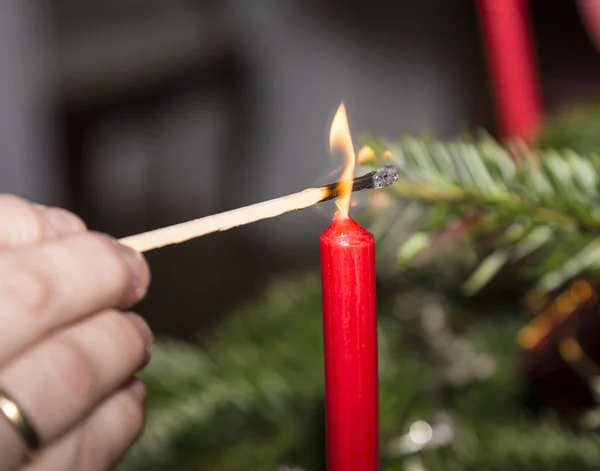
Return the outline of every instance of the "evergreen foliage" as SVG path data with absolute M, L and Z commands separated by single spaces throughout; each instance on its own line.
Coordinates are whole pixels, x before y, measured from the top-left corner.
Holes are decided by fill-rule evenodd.
M 213 335 L 210 344 L 203 347 L 159 340 L 153 361 L 142 376 L 149 389 L 148 420 L 145 436 L 119 469 L 123 470 L 172 471 L 210 470 L 214 471 L 277 470 L 289 465 L 312 471 L 324 471 L 323 383 L 319 278 L 311 278 L 275 284 L 261 301 L 233 314 Z M 439 323 L 447 307 L 434 296 L 421 293 L 403 296 L 380 308 L 380 361 L 382 470 L 409 470 L 417 461 L 428 470 L 534 470 L 596 469 L 600 460 L 600 444 L 595 436 L 578 436 L 552 416 L 540 419 L 527 414 L 521 400 L 521 381 L 515 366 L 518 353 L 514 339 L 520 322 L 470 316 L 464 334 L 458 335 Z M 416 421 L 425 421 L 433 426 L 435 441 L 419 451 L 401 439 Z
M 509 149 L 503 147 L 490 137 L 485 135 L 478 139 L 465 138 L 449 142 L 408 137 L 395 144 L 368 137 L 367 141 L 374 152 L 374 158 L 362 164 L 366 170 L 391 160 L 400 170 L 400 179 L 389 190 L 390 198 L 374 215 L 372 230 L 382 239 L 380 246 L 386 248 L 385 259 L 395 259 L 394 271 L 409 268 L 424 252 L 428 252 L 453 222 L 464 221 L 468 215 L 467 239 L 460 246 L 460 265 L 453 266 L 474 271 L 462 286 L 463 293 L 471 295 L 481 289 L 499 270 L 508 265 L 519 268 L 520 283 L 533 283 L 541 292 L 554 290 L 573 277 L 597 271 L 600 267 L 600 208 L 598 204 L 600 183 L 600 154 L 580 155 L 570 150 L 532 150 L 516 143 Z

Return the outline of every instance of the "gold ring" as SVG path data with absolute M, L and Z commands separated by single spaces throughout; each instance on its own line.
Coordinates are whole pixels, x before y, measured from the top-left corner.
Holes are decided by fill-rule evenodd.
M 2 414 L 15 429 L 19 434 L 23 440 L 27 448 L 29 459 L 41 448 L 41 441 L 38 434 L 33 427 L 30 422 L 14 400 L 8 395 L 4 391 L 0 390 L 0 411 Z

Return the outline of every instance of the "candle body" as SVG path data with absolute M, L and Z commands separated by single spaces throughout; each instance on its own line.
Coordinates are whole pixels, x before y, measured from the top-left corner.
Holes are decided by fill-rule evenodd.
M 487 56 L 496 102 L 496 109 L 503 138 L 520 138 L 529 140 L 539 128 L 541 118 L 539 88 L 534 63 L 534 56 L 529 23 L 527 15 L 528 11 L 527 0 L 477 0 L 487 48 Z
M 377 327 L 374 247 L 374 237 L 350 218 L 336 219 L 320 236 L 323 302 L 326 404 L 327 448 L 328 471 L 375 471 L 379 470 Z

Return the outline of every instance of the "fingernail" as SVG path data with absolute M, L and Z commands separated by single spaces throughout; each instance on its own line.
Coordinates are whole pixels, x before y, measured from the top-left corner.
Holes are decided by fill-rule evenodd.
M 117 243 L 117 245 L 129 267 L 132 275 L 132 280 L 131 293 L 127 300 L 128 302 L 133 303 L 137 302 L 142 299 L 146 293 L 150 279 L 150 273 L 149 268 L 143 256 L 135 250 L 121 244 Z
M 85 230 L 86 228 L 84 224 L 78 217 L 67 211 L 60 208 L 49 207 L 51 208 L 43 208 L 44 215 L 48 222 L 56 232 L 60 235 L 78 232 Z
M 128 388 L 138 400 L 142 403 L 145 401 L 147 392 L 146 387 L 143 382 L 136 378 L 132 382 Z

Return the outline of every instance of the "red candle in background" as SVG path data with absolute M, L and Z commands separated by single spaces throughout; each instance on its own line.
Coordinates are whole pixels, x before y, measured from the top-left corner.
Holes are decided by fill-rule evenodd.
M 487 51 L 487 58 L 502 138 L 521 138 L 528 140 L 532 138 L 540 126 L 541 114 L 540 106 L 541 101 L 537 76 L 535 69 L 533 48 L 529 22 L 527 0 L 477 0 Z
M 354 171 L 354 152 L 343 104 L 338 111 L 332 125 L 331 140 L 332 150 L 342 150 L 348 163 L 342 179 L 349 183 L 345 189 L 340 188 L 341 194 L 348 195 L 336 201 L 339 210 L 330 226 L 322 232 L 320 240 L 323 307 L 326 405 L 327 449 L 328 471 L 379 471 L 379 435 L 377 334 L 374 237 L 347 215 L 350 202 L 351 181 Z

